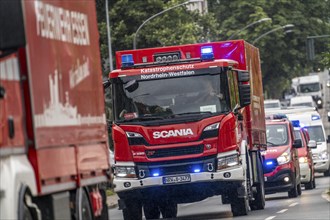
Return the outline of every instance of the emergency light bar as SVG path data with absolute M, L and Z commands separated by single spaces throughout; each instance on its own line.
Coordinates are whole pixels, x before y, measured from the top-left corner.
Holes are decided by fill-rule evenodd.
M 201 48 L 201 60 L 213 60 L 214 58 L 213 47 L 211 46 L 204 46 L 202 47 Z
M 298 120 L 293 120 L 291 121 L 293 126 L 294 127 L 300 127 L 300 121 Z
M 122 55 L 121 60 L 122 58 L 122 67 L 127 67 L 134 66 L 134 64 L 133 55 L 131 54 L 124 54 L 126 55 Z
M 295 127 L 300 128 L 304 128 L 305 126 L 302 122 L 301 124 L 299 120 L 291 120 L 291 122 L 294 128 Z
M 174 52 L 162 53 L 158 53 L 153 56 L 154 58 L 154 62 L 159 63 L 169 62 L 178 61 L 180 58 L 181 60 L 181 55 L 180 51 L 176 51 Z
M 270 120 L 275 120 L 288 119 L 288 118 L 285 114 L 279 113 L 276 114 L 268 115 L 264 118 Z
M 320 118 L 320 116 L 318 115 L 312 115 L 311 117 L 312 121 L 319 120 Z

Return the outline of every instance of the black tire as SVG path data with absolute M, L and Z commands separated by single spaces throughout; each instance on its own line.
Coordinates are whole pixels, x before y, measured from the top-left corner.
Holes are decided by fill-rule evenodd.
M 315 177 L 313 175 L 313 189 L 317 188 L 316 187 Z
M 165 202 L 160 204 L 159 208 L 161 212 L 163 218 L 175 218 L 177 217 L 177 213 L 178 209 L 177 208 L 177 204 L 171 201 L 167 201 Z
M 250 202 L 250 206 L 251 210 L 260 210 L 264 209 L 265 205 L 265 196 L 264 181 L 264 177 L 262 168 L 261 163 L 262 165 L 261 161 L 259 165 L 258 164 L 259 174 L 259 179 L 260 183 L 258 183 L 255 185 L 256 189 L 255 193 L 254 191 L 253 194 L 254 200 Z
M 301 183 L 299 183 L 297 187 L 298 195 L 300 196 L 302 193 Z
M 254 198 L 255 200 L 250 202 L 250 206 L 251 210 L 260 210 L 264 209 L 265 205 L 265 192 L 264 188 L 263 183 L 258 183 L 256 187 L 256 192 L 254 192 Z
M 330 176 L 330 169 L 328 170 L 323 173 L 325 177 L 326 176 Z
M 160 217 L 160 210 L 158 206 L 158 203 L 154 201 L 150 200 L 152 201 L 146 201 L 143 206 L 144 214 L 147 220 L 148 219 L 159 219 Z
M 293 188 L 291 188 L 288 192 L 288 197 L 290 198 L 294 198 L 298 197 L 298 186 L 296 182 L 296 175 L 294 175 L 293 184 Z
M 25 204 L 24 203 L 24 207 L 23 220 L 33 220 L 32 216 L 29 210 Z
M 248 214 L 248 203 L 246 198 L 235 198 L 231 203 L 231 210 L 233 214 L 233 216 L 243 216 Z
M 84 189 L 81 189 L 81 199 L 78 199 L 79 203 L 77 211 L 81 214 L 78 214 L 78 220 L 91 220 L 93 219 L 93 215 L 91 206 L 87 194 Z
M 125 204 L 126 206 L 123 210 L 123 216 L 124 220 L 142 220 L 142 205 L 140 201 L 132 200 L 125 200 Z
M 309 182 L 304 184 L 305 185 L 305 189 L 308 190 L 310 190 L 314 188 L 314 182 L 315 184 L 314 177 L 312 175 L 312 171 L 310 174 L 310 178 L 311 177 Z

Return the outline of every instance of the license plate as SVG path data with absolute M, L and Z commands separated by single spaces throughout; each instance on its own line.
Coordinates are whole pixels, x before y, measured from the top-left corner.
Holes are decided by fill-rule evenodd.
M 191 182 L 191 177 L 188 173 L 187 175 L 181 175 L 173 176 L 169 176 L 163 177 L 163 184 L 172 184 L 186 182 Z

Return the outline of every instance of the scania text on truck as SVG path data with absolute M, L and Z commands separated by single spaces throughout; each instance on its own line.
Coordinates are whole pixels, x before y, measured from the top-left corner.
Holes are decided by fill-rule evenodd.
M 266 146 L 262 79 L 258 49 L 242 40 L 174 46 L 136 50 L 120 51 L 116 53 L 117 69 L 109 74 L 112 89 L 114 118 L 112 132 L 115 150 L 115 189 L 120 199 L 119 206 L 123 211 L 124 219 L 142 219 L 142 208 L 147 219 L 168 218 L 177 217 L 177 204 L 196 202 L 215 195 L 222 195 L 222 204 L 230 204 L 233 216 L 246 215 L 250 206 L 252 210 L 263 209 L 265 205 L 261 150 Z
M 104 100 L 95 3 L 94 1 L 28 0 L 30 1 L 11 0 L 9 1 L 0 1 L 0 99 L 0 219 L 26 219 L 30 220 L 73 219 L 77 220 L 108 219 L 108 212 L 104 185 L 109 180 L 108 139 L 104 109 Z

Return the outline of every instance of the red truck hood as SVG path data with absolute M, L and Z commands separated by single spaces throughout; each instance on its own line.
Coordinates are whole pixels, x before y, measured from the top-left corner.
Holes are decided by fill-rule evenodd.
M 265 159 L 271 159 L 276 158 L 278 157 L 286 151 L 287 151 L 290 146 L 288 145 L 284 145 L 286 146 L 268 146 L 266 151 L 262 154 L 265 156 Z
M 220 129 L 223 133 L 221 135 L 228 136 L 235 134 L 235 124 L 234 115 L 231 113 L 227 115 L 220 115 L 210 118 L 206 118 L 199 121 L 189 122 L 180 121 L 176 124 L 148 126 L 136 125 L 114 125 L 112 131 L 115 148 L 115 157 L 116 161 L 133 161 L 137 162 L 156 161 L 167 160 L 167 157 L 155 158 L 147 158 L 146 150 L 151 151 L 181 147 L 191 147 L 203 145 L 207 143 L 212 147 L 203 151 L 203 156 L 215 155 L 218 151 L 218 146 L 225 146 L 227 147 L 220 149 L 224 151 L 233 150 L 236 148 L 236 139 L 224 138 L 219 139 L 218 137 L 210 138 L 206 140 L 202 138 L 203 131 L 208 126 L 216 123 L 220 123 Z M 191 158 L 193 155 L 182 155 L 174 157 L 177 159 L 184 159 Z M 128 139 L 126 135 L 138 135 L 134 138 Z M 194 157 L 198 156 L 196 153 Z
M 143 135 L 147 142 L 151 145 L 158 145 L 174 143 L 185 143 L 198 140 L 206 126 L 213 124 L 215 122 L 214 118 L 208 118 L 198 122 L 194 122 L 175 124 L 170 125 L 152 126 L 144 127 L 146 126 L 137 126 L 123 125 L 121 126 L 125 131 L 136 132 Z M 222 121 L 225 115 L 219 115 L 216 121 Z

